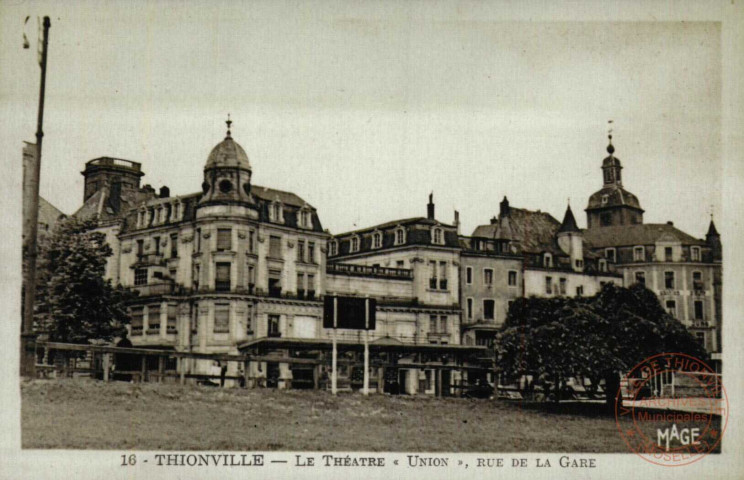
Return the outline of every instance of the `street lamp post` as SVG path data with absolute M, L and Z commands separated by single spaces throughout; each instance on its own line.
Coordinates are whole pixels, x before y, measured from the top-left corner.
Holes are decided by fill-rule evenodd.
M 24 222 L 24 251 L 26 262 L 26 269 L 21 339 L 21 376 L 28 378 L 36 378 L 36 335 L 33 329 L 34 310 L 36 283 L 37 237 L 38 229 L 39 187 L 43 132 L 43 121 L 48 42 L 49 29 L 51 25 L 50 18 L 46 15 L 43 20 L 43 32 L 40 64 L 41 70 L 41 77 L 36 138 L 36 154 L 30 171 L 28 184 L 24 183 L 24 199 L 27 203 L 27 217 Z

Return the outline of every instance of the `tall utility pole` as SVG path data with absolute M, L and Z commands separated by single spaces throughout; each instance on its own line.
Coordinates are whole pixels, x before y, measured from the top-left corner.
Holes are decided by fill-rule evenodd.
M 38 230 L 39 190 L 43 132 L 43 121 L 47 59 L 49 29 L 51 25 L 50 18 L 46 15 L 43 20 L 43 33 L 40 63 L 41 71 L 41 77 L 36 138 L 36 153 L 34 161 L 30 163 L 32 167 L 28 173 L 29 182 L 24 182 L 24 199 L 29 208 L 24 209 L 28 217 L 24 219 L 24 250 L 26 265 L 21 341 L 21 362 L 20 375 L 27 378 L 36 378 L 36 335 L 33 330 L 34 311 L 36 283 L 37 236 Z

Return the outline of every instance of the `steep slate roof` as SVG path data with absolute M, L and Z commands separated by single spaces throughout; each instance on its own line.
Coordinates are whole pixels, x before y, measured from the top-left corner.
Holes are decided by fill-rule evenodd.
M 274 201 L 278 199 L 281 203 L 298 207 L 306 205 L 311 208 L 314 208 L 305 202 L 301 197 L 293 193 L 261 186 L 253 185 L 251 188 L 251 193 L 262 200 L 269 201 Z
M 549 252 L 559 255 L 564 254 L 557 244 L 555 238 L 561 225 L 556 219 L 546 212 L 534 211 L 511 207 L 509 211 L 510 227 L 513 241 L 517 242 L 522 253 L 534 253 Z M 494 224 L 477 226 L 472 235 L 474 237 L 499 238 L 493 236 L 499 233 L 500 224 Z
M 654 245 L 657 241 L 670 238 L 680 241 L 682 245 L 705 245 L 704 241 L 693 237 L 669 224 L 638 224 L 634 225 L 612 226 L 589 229 L 584 231 L 584 238 L 590 248 L 611 247 L 642 245 Z
M 65 216 L 62 212 L 42 197 L 39 195 L 38 223 L 44 225 L 47 229 L 52 229 L 60 218 Z
M 566 211 L 563 221 L 559 230 L 559 233 L 568 232 L 581 232 L 577 225 L 575 218 L 569 205 Z

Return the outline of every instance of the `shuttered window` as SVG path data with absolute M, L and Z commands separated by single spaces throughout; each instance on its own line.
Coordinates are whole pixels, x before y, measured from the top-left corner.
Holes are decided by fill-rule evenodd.
M 215 307 L 214 326 L 213 331 L 216 333 L 229 333 L 229 304 L 225 303 L 226 304 L 216 304 Z
M 217 229 L 217 251 L 227 251 L 232 249 L 232 233 L 231 229 Z

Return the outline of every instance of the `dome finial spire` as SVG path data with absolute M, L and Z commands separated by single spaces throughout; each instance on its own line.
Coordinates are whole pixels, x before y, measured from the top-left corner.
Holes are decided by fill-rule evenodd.
M 231 138 L 231 132 L 230 128 L 231 128 L 232 121 L 230 118 L 230 113 L 228 113 L 226 122 L 227 128 L 226 138 Z
M 609 126 L 608 131 L 608 135 L 609 143 L 607 147 L 607 151 L 611 156 L 614 152 L 614 147 L 612 144 L 612 134 L 613 130 L 612 128 L 613 120 L 609 120 L 608 123 Z

